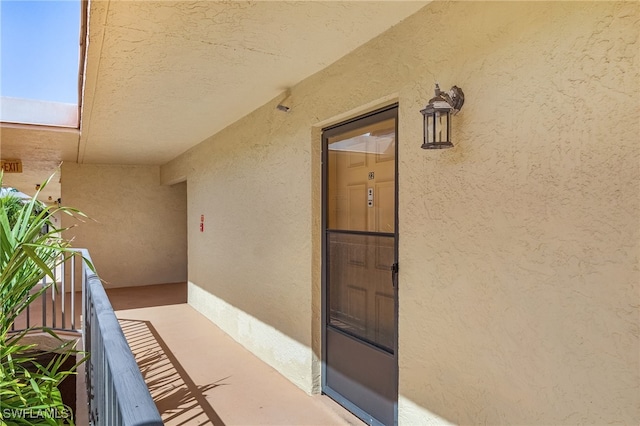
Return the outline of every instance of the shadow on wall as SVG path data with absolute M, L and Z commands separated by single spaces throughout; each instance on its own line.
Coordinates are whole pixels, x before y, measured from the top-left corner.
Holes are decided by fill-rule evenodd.
M 186 425 L 195 424 L 204 425 L 225 426 L 223 421 L 206 399 L 206 393 L 220 386 L 225 385 L 224 381 L 228 378 L 222 378 L 215 382 L 202 385 L 196 385 L 176 358 L 150 322 L 137 320 L 119 319 L 120 324 L 164 423 L 168 425 Z

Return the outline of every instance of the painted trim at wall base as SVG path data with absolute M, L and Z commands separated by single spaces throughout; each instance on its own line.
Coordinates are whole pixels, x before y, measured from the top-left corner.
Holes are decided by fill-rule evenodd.
M 313 352 L 311 348 L 286 335 L 273 327 L 255 318 L 243 311 L 233 306 L 189 281 L 188 286 L 188 304 L 212 322 L 257 357 L 272 367 L 297 386 L 309 394 L 313 392 L 312 369 Z

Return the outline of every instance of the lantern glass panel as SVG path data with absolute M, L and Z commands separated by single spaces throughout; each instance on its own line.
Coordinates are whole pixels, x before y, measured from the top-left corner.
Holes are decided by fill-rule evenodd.
M 434 141 L 438 143 L 445 142 L 449 142 L 449 136 L 448 132 L 449 128 L 448 123 L 449 114 L 448 111 L 437 111 L 435 114 L 435 119 L 436 125 L 435 134 L 436 138 Z
M 435 140 L 435 133 L 434 135 L 435 127 L 434 125 L 435 123 L 433 114 L 427 114 L 425 117 L 426 143 L 433 143 Z

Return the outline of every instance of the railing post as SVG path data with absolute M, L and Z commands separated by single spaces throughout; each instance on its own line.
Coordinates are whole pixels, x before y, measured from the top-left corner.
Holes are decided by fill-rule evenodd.
M 42 294 L 42 326 L 46 328 L 46 303 L 47 305 L 46 289 Z M 41 284 L 44 288 L 46 285 L 46 275 L 42 280 Z
M 51 290 L 52 310 L 52 327 L 56 329 L 56 296 L 55 298 L 57 287 L 57 267 L 54 267 L 52 273 L 53 271 L 53 281 L 51 287 L 50 285 Z
M 61 263 L 61 302 L 61 326 L 64 330 L 66 326 L 66 312 L 65 305 L 66 305 L 65 284 L 66 277 L 65 274 L 65 268 L 66 260 L 67 256 L 63 256 L 63 259 Z
M 76 253 L 72 253 L 70 260 L 71 265 L 70 278 L 71 287 L 70 292 L 71 316 L 71 328 L 76 331 L 75 312 L 75 294 L 76 290 L 75 271 L 75 263 Z
M 28 305 L 26 309 L 26 328 L 30 328 L 30 305 Z

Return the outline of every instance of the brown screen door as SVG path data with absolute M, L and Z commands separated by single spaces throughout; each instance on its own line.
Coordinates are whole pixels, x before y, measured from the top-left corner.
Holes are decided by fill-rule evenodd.
M 323 391 L 367 422 L 373 424 L 396 424 L 397 400 L 397 264 L 397 105 L 350 121 L 323 131 L 323 185 L 324 191 L 323 220 L 324 235 L 323 280 Z

